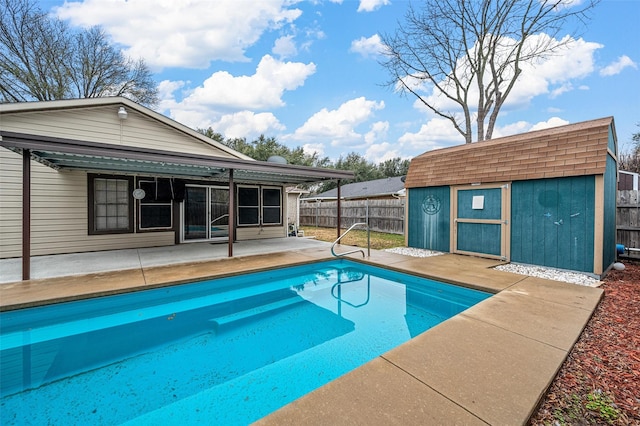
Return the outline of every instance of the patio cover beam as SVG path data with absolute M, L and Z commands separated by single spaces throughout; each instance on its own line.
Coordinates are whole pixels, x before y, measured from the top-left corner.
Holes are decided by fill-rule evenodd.
M 22 280 L 30 280 L 30 268 L 31 218 L 31 175 L 30 152 L 28 149 L 23 150 L 22 175 Z

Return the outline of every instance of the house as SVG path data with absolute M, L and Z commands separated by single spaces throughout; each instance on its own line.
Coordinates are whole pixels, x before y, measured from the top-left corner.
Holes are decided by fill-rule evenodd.
M 507 261 L 586 272 L 602 276 L 616 260 L 616 209 L 617 143 L 613 118 L 609 117 L 554 128 L 427 152 L 413 159 L 405 182 L 408 193 L 407 245 L 413 247 L 502 259 Z
M 352 172 L 256 161 L 160 114 L 124 98 L 114 97 L 39 102 L 0 104 L 0 203 L 2 210 L 0 221 L 0 258 L 23 257 L 23 277 L 28 277 L 29 256 L 171 245 L 199 241 L 227 241 L 231 257 L 233 241 L 287 236 L 287 207 L 285 187 L 306 183 L 353 178 Z
M 385 178 L 362 182 L 358 182 L 344 185 L 340 187 L 340 197 L 346 200 L 367 199 L 391 199 L 404 196 L 405 191 L 404 184 L 404 177 L 388 177 Z M 338 189 L 335 188 L 313 196 L 303 198 L 303 201 L 313 202 L 318 201 L 333 200 L 337 199 Z

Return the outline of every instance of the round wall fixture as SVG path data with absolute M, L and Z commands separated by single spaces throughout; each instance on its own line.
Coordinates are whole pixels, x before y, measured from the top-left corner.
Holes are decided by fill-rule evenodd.
M 133 197 L 138 200 L 140 200 L 144 198 L 146 194 L 144 190 L 140 188 L 138 188 L 133 191 Z

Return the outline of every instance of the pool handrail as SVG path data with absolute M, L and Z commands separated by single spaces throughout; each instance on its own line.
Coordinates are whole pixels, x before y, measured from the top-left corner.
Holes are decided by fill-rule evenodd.
M 363 225 L 367 226 L 367 236 L 368 252 L 367 256 L 370 257 L 370 229 L 367 222 L 356 222 L 334 241 L 331 247 L 331 252 L 334 257 L 339 257 L 354 253 L 361 252 L 363 256 L 363 258 L 366 257 L 364 251 L 361 249 L 357 249 L 341 253 L 336 253 L 334 249 L 341 239 L 346 235 L 353 229 L 358 226 Z

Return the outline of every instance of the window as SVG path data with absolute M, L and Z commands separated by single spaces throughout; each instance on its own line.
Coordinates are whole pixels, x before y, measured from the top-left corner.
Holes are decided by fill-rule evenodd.
M 113 176 L 89 175 L 88 187 L 89 209 L 89 234 L 128 233 L 133 231 L 133 217 L 131 193 L 131 189 L 133 185 L 133 179 L 125 176 Z
M 263 188 L 262 191 L 262 220 L 263 224 L 281 224 L 281 192 L 280 188 Z
M 259 212 L 260 208 L 259 203 L 259 187 L 238 187 L 238 225 L 259 225 Z
M 138 187 L 145 191 L 145 196 L 139 201 L 139 230 L 168 229 L 172 228 L 172 199 L 170 189 L 170 182 L 166 179 L 156 179 L 154 180 L 138 180 Z
M 238 225 L 244 226 L 255 225 L 278 225 L 282 223 L 282 193 L 281 188 L 267 187 L 258 187 L 238 186 Z

